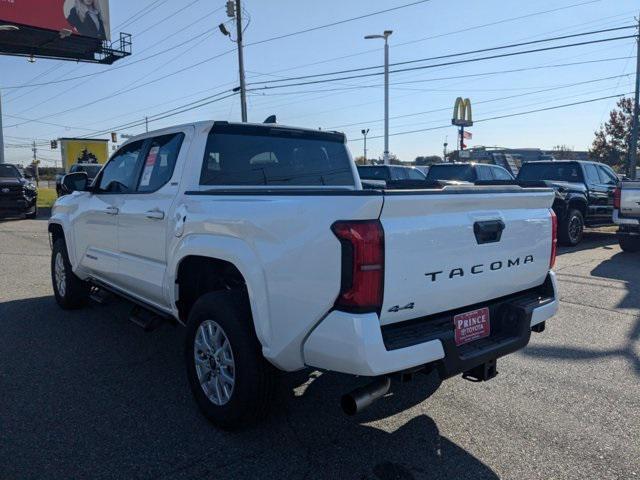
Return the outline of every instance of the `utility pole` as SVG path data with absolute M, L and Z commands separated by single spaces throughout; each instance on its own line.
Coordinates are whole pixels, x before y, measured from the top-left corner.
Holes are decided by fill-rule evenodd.
M 636 76 L 635 92 L 633 118 L 633 123 L 629 148 L 628 165 L 628 174 L 631 179 L 636 180 L 636 175 L 638 140 L 640 118 L 640 15 L 638 18 L 638 35 L 636 39 L 637 43 L 637 53 Z
M 4 148 L 3 132 L 2 119 L 2 104 L 1 91 L 0 94 L 0 164 L 1 164 L 5 163 Z
M 236 6 L 236 20 L 237 34 L 238 56 L 239 66 L 240 88 L 242 122 L 247 123 L 247 111 L 246 94 L 245 73 L 244 69 L 243 46 L 242 17 L 241 0 L 235 0 Z
M 366 166 L 367 162 L 367 136 L 369 132 L 370 129 L 364 129 L 360 132 L 363 134 L 364 140 L 364 163 Z
M 445 141 L 443 144 L 443 162 L 447 162 L 447 153 L 448 141 L 448 137 L 445 137 Z
M 145 124 L 146 132 L 148 133 L 149 130 L 148 125 L 148 118 L 146 115 L 145 120 Z
M 36 142 L 34 139 L 32 148 L 33 154 L 33 158 L 32 165 L 36 182 L 36 185 L 39 181 L 39 175 L 37 159 L 37 149 Z

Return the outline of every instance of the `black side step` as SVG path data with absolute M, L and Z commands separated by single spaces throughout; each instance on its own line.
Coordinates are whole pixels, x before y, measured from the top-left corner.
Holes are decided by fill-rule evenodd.
M 129 320 L 147 332 L 153 331 L 158 328 L 164 323 L 166 319 L 136 304 L 132 309 L 129 316 Z

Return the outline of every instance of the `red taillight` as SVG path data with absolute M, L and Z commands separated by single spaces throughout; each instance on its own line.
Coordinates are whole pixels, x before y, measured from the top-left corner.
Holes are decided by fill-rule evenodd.
M 377 312 L 381 308 L 383 296 L 384 266 L 384 233 L 380 221 L 346 221 L 336 222 L 331 228 L 342 244 L 342 265 L 341 288 L 336 304 L 338 309 L 356 312 Z
M 614 209 L 620 210 L 621 202 L 621 189 L 620 187 L 616 187 L 614 191 L 614 195 L 613 199 Z
M 552 269 L 555 265 L 557 253 L 557 227 L 558 229 L 557 221 L 557 217 L 554 211 L 550 209 L 552 224 L 552 240 L 549 269 Z

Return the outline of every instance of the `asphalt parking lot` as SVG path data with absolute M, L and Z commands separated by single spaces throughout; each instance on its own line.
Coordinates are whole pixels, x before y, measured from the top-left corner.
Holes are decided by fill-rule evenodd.
M 127 320 L 128 306 L 119 300 L 69 313 L 56 308 L 50 284 L 46 220 L 0 222 L 0 480 L 64 478 L 190 479 L 194 478 L 487 479 L 640 479 L 640 255 L 622 254 L 611 231 L 589 232 L 579 249 L 561 249 L 557 264 L 562 309 L 543 334 L 534 334 L 528 348 L 498 362 L 499 377 L 487 383 L 474 384 L 457 378 L 446 381 L 434 394 L 436 379 L 426 375 L 397 389 L 359 417 L 345 417 L 339 409 L 339 396 L 354 386 L 351 379 L 338 375 L 303 372 L 283 377 L 275 413 L 261 425 L 240 433 L 224 433 L 210 426 L 195 408 L 183 371 L 182 330 L 168 325 L 147 334 Z

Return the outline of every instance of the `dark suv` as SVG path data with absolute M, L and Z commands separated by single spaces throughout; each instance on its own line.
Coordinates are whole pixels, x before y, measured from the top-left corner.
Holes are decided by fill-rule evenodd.
M 20 215 L 24 214 L 28 218 L 36 218 L 37 214 L 37 187 L 32 183 L 30 179 L 24 176 L 16 166 L 8 164 L 0 164 L 0 215 Z
M 542 181 L 556 190 L 556 197 L 553 208 L 558 218 L 558 240 L 565 245 L 575 246 L 582 240 L 584 226 L 594 226 L 613 225 L 614 190 L 619 183 L 619 178 L 609 166 L 600 163 L 583 161 L 539 161 L 524 163 L 518 174 L 518 180 L 522 183 Z
M 357 169 L 361 180 L 375 180 L 388 182 L 393 181 L 411 180 L 416 181 L 424 181 L 425 177 L 424 173 L 416 168 L 412 167 L 391 165 L 372 165 L 370 166 L 358 166 Z

